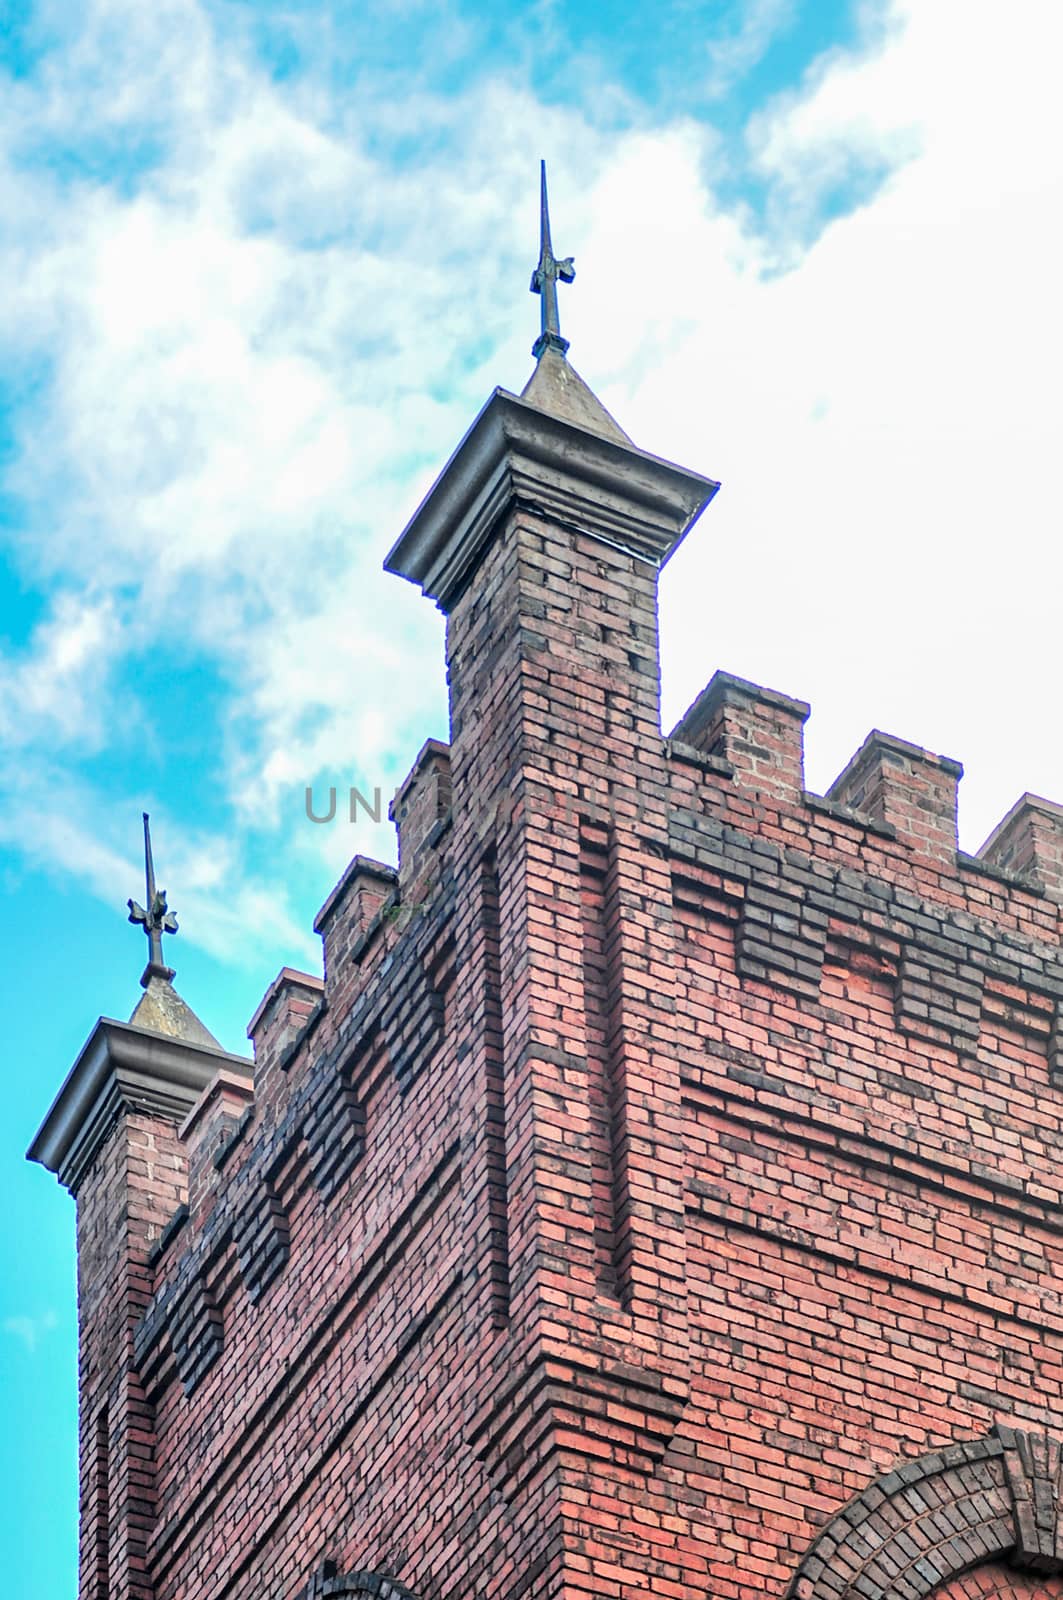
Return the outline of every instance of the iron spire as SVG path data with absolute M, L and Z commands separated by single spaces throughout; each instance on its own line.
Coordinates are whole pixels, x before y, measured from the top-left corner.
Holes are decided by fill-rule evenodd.
M 533 354 L 538 360 L 546 350 L 553 350 L 564 357 L 570 343 L 560 334 L 557 292 L 557 280 L 567 283 L 573 282 L 575 274 L 572 256 L 559 260 L 553 255 L 550 230 L 545 159 L 541 165 L 540 252 L 538 265 L 531 278 L 530 291 L 541 295 L 541 333 L 533 348 Z
M 127 901 L 130 923 L 142 925 L 149 941 L 149 960 L 141 977 L 141 985 L 146 988 L 153 975 L 168 981 L 172 980 L 176 972 L 164 963 L 162 947 L 162 933 L 175 934 L 179 931 L 176 915 L 168 911 L 165 891 L 156 889 L 151 845 L 148 813 L 143 813 L 147 910 L 131 898 Z

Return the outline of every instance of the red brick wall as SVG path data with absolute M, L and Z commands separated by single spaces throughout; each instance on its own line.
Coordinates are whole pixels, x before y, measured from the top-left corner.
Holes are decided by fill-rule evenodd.
M 707 741 L 690 720 L 666 743 L 658 729 L 655 572 L 618 549 L 518 510 L 449 616 L 452 822 L 417 840 L 416 904 L 390 900 L 352 939 L 332 920 L 327 995 L 284 1051 L 264 1051 L 252 1117 L 217 1160 L 192 1219 L 162 1253 L 132 1352 L 152 1409 L 158 1508 L 146 1537 L 151 1600 L 294 1600 L 318 1573 L 312 1593 L 363 1593 L 344 1574 L 385 1574 L 423 1600 L 635 1600 L 745 1600 L 786 1594 L 818 1533 L 895 1465 L 986 1434 L 995 1422 L 1063 1434 L 1061 1090 L 1059 903 L 1039 888 L 955 853 L 949 805 L 957 771 L 894 741 L 870 740 L 859 758 L 861 813 L 844 785 L 829 802 L 801 791 L 800 704 L 730 681 Z M 950 1600 L 1059 1593 L 1059 1579 L 985 1568 L 936 1592 Z

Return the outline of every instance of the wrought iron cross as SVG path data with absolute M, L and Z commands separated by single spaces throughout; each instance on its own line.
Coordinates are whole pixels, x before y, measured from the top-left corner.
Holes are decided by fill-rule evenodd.
M 546 350 L 551 349 L 564 356 L 570 343 L 560 335 L 557 293 L 557 281 L 571 283 L 575 276 L 573 257 L 558 259 L 553 255 L 550 231 L 545 160 L 541 164 L 540 255 L 538 265 L 532 276 L 530 291 L 541 295 L 541 332 L 532 352 L 537 360 Z
M 128 902 L 130 923 L 142 925 L 149 941 L 149 960 L 141 979 L 142 986 L 146 987 L 151 976 L 155 975 L 170 980 L 174 975 L 174 969 L 167 966 L 163 958 L 162 933 L 175 934 L 179 931 L 176 915 L 168 911 L 165 891 L 156 889 L 149 828 L 149 814 L 143 813 L 145 852 L 147 910 L 130 898 Z

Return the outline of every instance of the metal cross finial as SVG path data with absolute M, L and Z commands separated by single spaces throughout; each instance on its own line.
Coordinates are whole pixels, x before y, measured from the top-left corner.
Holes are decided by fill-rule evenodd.
M 550 232 L 545 159 L 541 164 L 540 259 L 531 281 L 530 290 L 541 295 L 541 333 L 531 352 L 538 359 L 549 348 L 564 356 L 570 344 L 560 335 L 557 293 L 557 280 L 567 283 L 573 282 L 575 274 L 572 256 L 559 260 L 553 254 Z
M 149 814 L 143 813 L 146 873 L 147 910 L 132 899 L 128 900 L 129 922 L 143 926 L 149 941 L 149 960 L 140 981 L 145 988 L 152 976 L 158 976 L 168 981 L 175 975 L 174 970 L 164 963 L 162 948 L 162 933 L 175 934 L 179 931 L 176 915 L 168 911 L 165 891 L 156 889 L 149 826 Z

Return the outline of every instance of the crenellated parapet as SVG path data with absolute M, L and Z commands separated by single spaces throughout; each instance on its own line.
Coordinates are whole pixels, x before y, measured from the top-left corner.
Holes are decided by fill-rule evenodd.
M 681 901 L 710 906 L 733 927 L 735 969 L 743 982 L 768 984 L 810 1001 L 819 1000 L 824 961 L 871 963 L 892 993 L 897 1030 L 962 1054 L 977 1054 L 982 1029 L 1003 1018 L 1024 1032 L 1055 1074 L 1063 1072 L 1063 969 L 1053 863 L 1063 846 L 1063 809 L 1025 796 L 976 857 L 960 853 L 956 845 L 959 763 L 874 731 L 823 798 L 804 791 L 802 727 L 809 708 L 802 702 L 718 672 L 667 742 L 674 782 L 671 830 L 674 883 Z M 750 813 L 747 796 L 756 794 L 762 806 Z
M 807 703 L 759 686 L 719 670 L 673 730 L 669 741 L 728 763 L 736 785 L 759 794 L 793 797 L 804 790 L 804 725 L 811 711 Z
M 827 799 L 864 813 L 895 830 L 897 836 L 916 854 L 952 865 L 957 849 L 957 787 L 964 770 L 959 762 L 935 754 L 875 729 L 829 789 Z
M 356 854 L 315 917 L 314 930 L 322 939 L 326 994 L 339 1005 L 348 1002 L 359 987 L 360 956 L 383 914 L 397 903 L 398 874 L 393 866 Z
M 272 1061 L 283 1065 L 309 1025 L 313 1025 L 322 1009 L 325 988 L 323 979 L 285 966 L 267 990 L 248 1025 L 247 1035 L 252 1044 L 257 1064 L 264 1070 Z
M 403 1092 L 430 1060 L 442 1027 L 447 979 L 449 907 L 445 896 L 436 896 L 386 954 L 381 944 L 377 952 L 382 961 L 376 982 L 361 994 L 337 1028 L 325 1038 L 317 1012 L 304 1006 L 302 1031 L 292 1025 L 285 1049 L 265 1071 L 260 1100 L 277 1108 L 273 1120 L 260 1120 L 257 1100 L 214 1148 L 212 1192 L 196 1227 L 181 1231 L 171 1263 L 163 1252 L 158 1274 L 159 1286 L 135 1335 L 136 1361 L 151 1392 L 157 1392 L 169 1380 L 171 1359 L 187 1394 L 191 1395 L 225 1347 L 225 1304 L 240 1283 L 251 1302 L 257 1302 L 288 1264 L 290 1218 L 298 1197 L 309 1182 L 325 1205 L 332 1203 L 363 1157 L 368 1134 L 366 1108 L 382 1071 L 388 1071 Z M 304 976 L 284 970 L 257 1016 L 292 1015 L 290 997 L 314 993 Z M 288 1077 L 283 1098 L 270 1088 L 270 1073 Z
M 982 872 L 1005 885 L 1059 902 L 1063 897 L 1063 806 L 1030 794 L 1023 795 L 974 856 L 957 850 L 958 783 L 963 774 L 962 763 L 874 729 L 823 797 L 804 789 L 804 727 L 811 710 L 807 702 L 718 670 L 670 733 L 666 746 L 676 768 L 706 771 L 763 800 L 796 801 L 820 816 L 848 821 L 868 835 L 897 840 L 902 849 L 897 858 L 946 873 Z
M 428 863 L 428 857 L 442 837 L 450 817 L 452 788 L 449 745 L 434 739 L 426 742 L 419 753 L 410 772 L 397 791 L 389 809 L 389 815 L 397 828 L 400 879 L 404 886 L 410 885 L 421 875 Z
M 1046 895 L 1059 902 L 1063 902 L 1063 806 L 1026 792 L 988 838 L 978 853 L 978 859 L 991 866 L 998 867 L 1042 889 Z

